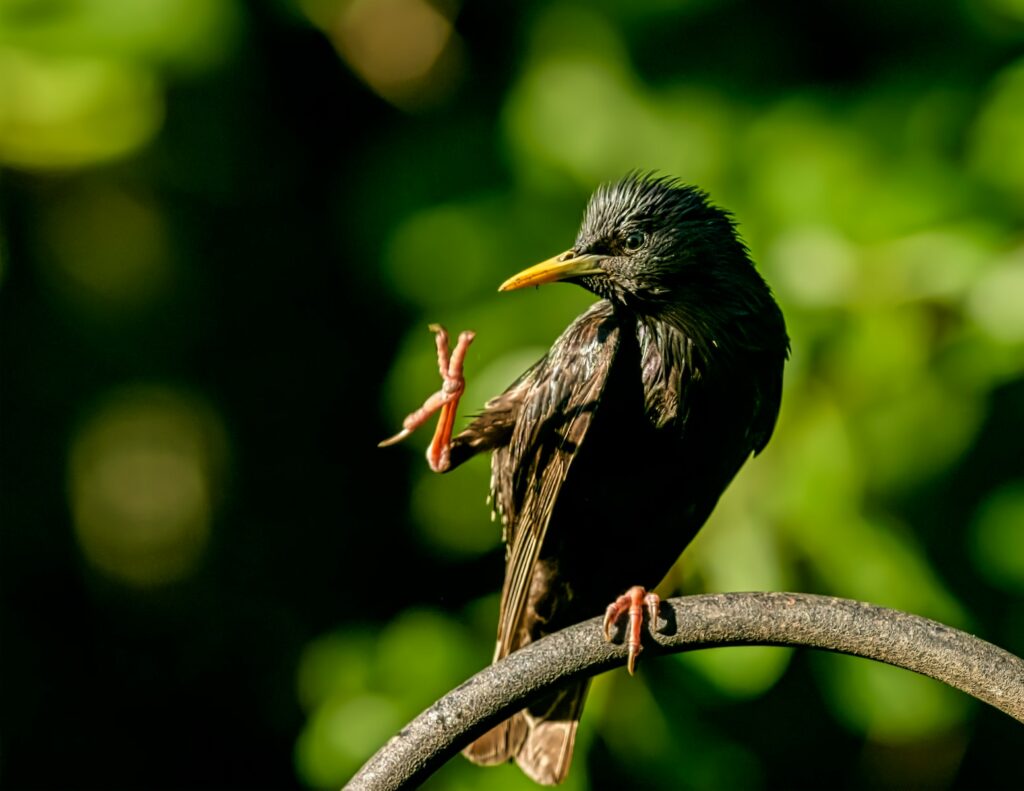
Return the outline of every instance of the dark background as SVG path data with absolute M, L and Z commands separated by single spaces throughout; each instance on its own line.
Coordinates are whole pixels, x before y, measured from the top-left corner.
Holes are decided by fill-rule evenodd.
M 0 782 L 6 788 L 337 787 L 411 715 L 489 661 L 503 554 L 485 507 L 487 460 L 440 479 L 425 472 L 423 433 L 396 450 L 374 448 L 437 383 L 428 321 L 479 332 L 468 365 L 470 411 L 520 373 L 590 300 L 567 285 L 500 297 L 493 290 L 506 276 L 569 245 L 589 191 L 631 168 L 653 168 L 701 185 L 732 211 L 788 317 L 793 344 L 782 417 L 771 447 L 741 473 L 710 524 L 666 583 L 665 593 L 789 588 L 859 598 L 937 618 L 1024 654 L 1024 16 L 1013 2 L 869 3 L 644 2 L 427 4 L 425 0 L 122 3 L 6 2 L 0 12 L 0 503 Z M 614 673 L 594 684 L 570 788 L 1020 788 L 1020 725 L 934 682 L 858 660 L 771 649 L 728 649 L 646 663 L 635 680 Z M 430 783 L 433 788 L 526 788 L 515 768 L 480 770 L 457 758 Z

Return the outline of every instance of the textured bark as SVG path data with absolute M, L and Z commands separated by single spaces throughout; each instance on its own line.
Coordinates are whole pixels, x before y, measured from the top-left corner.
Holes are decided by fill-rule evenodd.
M 645 642 L 644 662 L 660 654 L 712 647 L 750 645 L 808 647 L 865 657 L 929 676 L 986 702 L 1024 723 L 1024 660 L 976 637 L 919 616 L 850 600 L 796 593 L 729 593 L 678 598 L 662 602 L 658 627 Z M 380 791 L 412 787 L 421 783 L 470 741 L 535 698 L 554 688 L 625 664 L 626 646 L 604 641 L 598 617 L 549 636 L 491 665 L 436 702 L 409 724 L 370 759 L 345 788 L 355 791 Z

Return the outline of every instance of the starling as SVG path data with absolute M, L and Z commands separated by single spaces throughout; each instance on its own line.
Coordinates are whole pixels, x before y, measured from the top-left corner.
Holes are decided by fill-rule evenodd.
M 549 352 L 500 395 L 490 400 L 464 431 L 451 438 L 456 406 L 464 388 L 462 366 L 473 333 L 463 333 L 451 354 L 443 327 L 434 326 L 443 388 L 405 420 L 403 431 L 383 444 L 399 441 L 440 410 L 437 430 L 426 454 L 435 472 L 447 472 L 481 451 L 492 451 L 491 497 L 502 522 L 507 549 L 495 661 L 538 638 L 605 611 L 605 636 L 620 616 L 628 611 L 629 672 L 640 652 L 643 610 L 655 616 L 659 600 L 651 592 L 704 523 L 726 487 L 748 457 L 764 449 L 776 422 L 789 343 L 782 313 L 751 260 L 729 213 L 713 205 L 705 192 L 669 178 L 633 172 L 617 183 L 600 186 L 590 200 L 572 248 L 520 273 L 500 285 L 502 291 L 557 281 L 575 282 L 600 298 L 555 341 Z M 558 784 L 567 774 L 588 682 L 583 680 L 529 706 L 476 740 L 464 752 L 476 764 L 495 764 L 514 759 L 528 776 L 542 784 Z

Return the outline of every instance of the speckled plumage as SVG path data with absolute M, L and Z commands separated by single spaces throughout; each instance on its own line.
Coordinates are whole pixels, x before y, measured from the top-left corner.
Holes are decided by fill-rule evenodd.
M 620 182 L 599 188 L 591 199 L 574 246 L 566 257 L 594 255 L 600 270 L 571 279 L 602 298 L 568 327 L 546 354 L 451 441 L 451 468 L 484 449 L 492 451 L 492 502 L 501 519 L 507 547 L 506 575 L 502 593 L 496 659 L 560 627 L 597 615 L 630 585 L 656 586 L 710 514 L 719 497 L 745 460 L 765 447 L 777 420 L 788 341 L 782 314 L 738 238 L 730 215 L 712 205 L 703 192 L 668 179 L 633 173 Z M 587 686 L 585 681 L 536 704 L 504 722 L 466 749 L 467 756 L 480 764 L 515 760 L 537 782 L 556 783 L 565 778 Z

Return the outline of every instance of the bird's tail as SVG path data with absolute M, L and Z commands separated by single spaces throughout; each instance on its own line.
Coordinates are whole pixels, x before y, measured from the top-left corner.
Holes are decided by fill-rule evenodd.
M 539 784 L 554 785 L 563 781 L 567 775 L 571 761 L 578 723 L 590 681 L 583 681 L 545 698 L 496 726 L 465 748 L 463 753 L 469 760 L 481 765 L 494 765 L 514 759 L 527 776 Z

